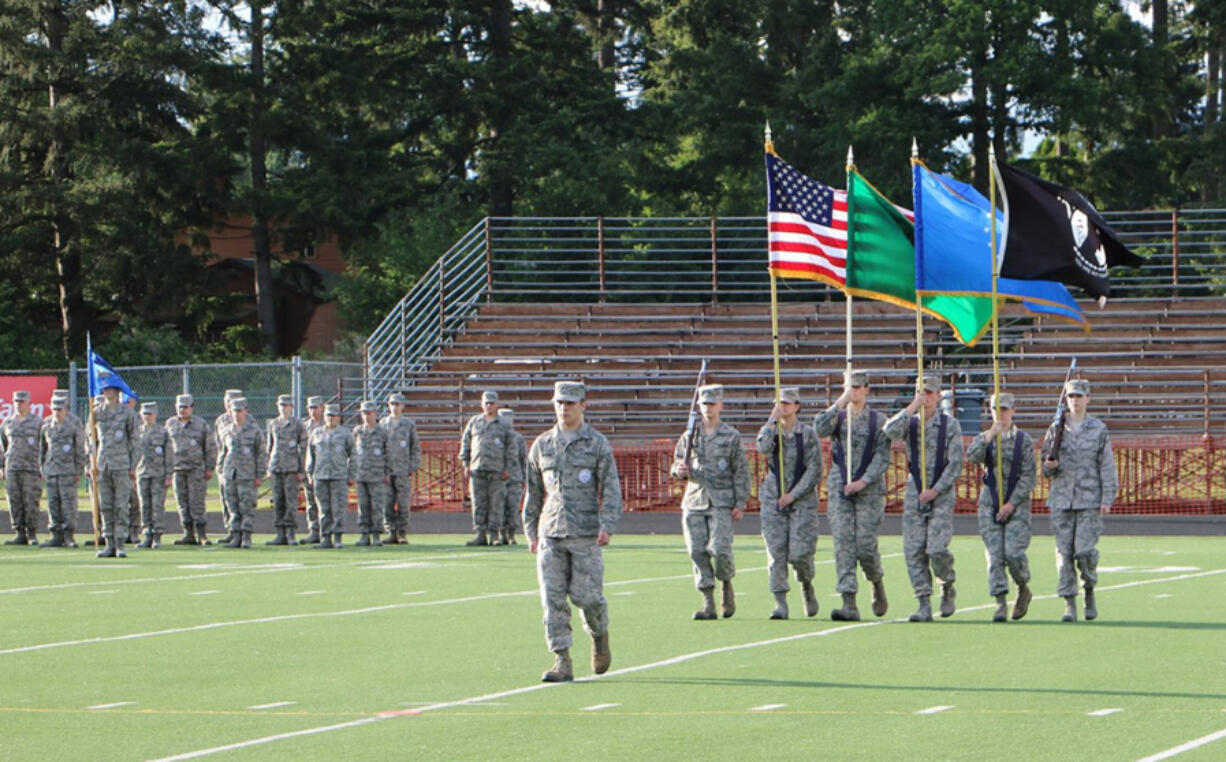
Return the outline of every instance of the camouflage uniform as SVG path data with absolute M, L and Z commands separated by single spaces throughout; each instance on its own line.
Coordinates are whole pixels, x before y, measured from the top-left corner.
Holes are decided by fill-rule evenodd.
M 761 427 L 756 438 L 756 450 L 767 457 L 770 466 L 759 489 L 762 532 L 769 561 L 769 586 L 772 593 L 788 592 L 787 564 L 791 563 L 799 582 L 810 582 L 815 576 L 815 553 L 819 532 L 818 515 L 819 499 L 817 488 L 822 472 L 822 459 L 820 443 L 813 428 L 796 421 L 792 432 L 783 434 L 785 492 L 790 492 L 796 499 L 785 508 L 779 508 L 778 501 L 780 496 L 777 472 L 778 425 L 771 421 Z M 803 457 L 797 451 L 797 437 L 802 441 Z
M 41 430 L 41 454 L 42 472 L 47 482 L 47 493 L 49 516 L 49 529 L 53 535 L 61 532 L 67 542 L 76 530 L 78 503 L 77 485 L 88 460 L 84 430 L 67 418 L 61 423 L 57 423 L 53 418 L 43 422 Z
M 164 531 L 163 523 L 167 480 L 171 478 L 173 471 L 173 459 L 171 438 L 165 427 L 154 424 L 142 424 L 139 431 L 137 476 L 138 494 L 141 507 L 141 523 L 144 536 L 160 536 Z
M 954 558 L 949 548 L 953 532 L 953 515 L 956 499 L 954 487 L 962 469 L 963 446 L 960 426 L 956 419 L 942 412 L 927 421 L 924 431 L 924 451 L 926 480 L 929 487 L 938 493 L 931 503 L 921 507 L 918 503 L 919 486 L 912 473 L 908 478 L 904 501 L 903 524 L 904 554 L 916 599 L 931 596 L 933 574 L 947 584 L 955 583 Z M 920 451 L 919 433 L 912 443 L 911 418 L 905 410 L 888 419 L 884 431 L 890 440 L 901 440 L 908 446 L 907 455 L 910 464 L 912 445 L 916 453 Z M 939 430 L 943 419 L 946 427 L 944 466 L 939 478 L 934 477 L 938 455 Z
M 1021 455 L 1017 481 L 1012 491 L 1005 494 L 1005 502 L 1013 503 L 1014 511 L 1003 525 L 996 520 L 998 495 L 995 480 L 990 483 L 986 470 L 978 501 L 978 529 L 984 543 L 988 560 L 989 595 L 996 596 L 1009 593 L 1006 568 L 1018 586 L 1029 584 L 1030 576 L 1027 553 L 1031 538 L 1031 493 L 1035 484 L 1035 453 L 1033 441 L 1026 433 L 1014 426 L 1000 437 L 1002 470 L 1006 491 L 1013 468 L 1013 457 L 1017 440 L 1021 439 Z M 996 465 L 996 438 L 981 433 L 972 440 L 966 452 L 966 460 L 971 463 L 990 465 L 994 472 Z
M 109 544 L 115 539 L 124 540 L 128 536 L 127 511 L 133 486 L 131 472 L 135 470 L 137 459 L 136 439 L 140 426 L 135 412 L 130 408 L 118 403 L 112 405 L 102 402 L 95 406 L 95 427 L 96 431 L 99 503 L 103 526 L 103 533 Z
M 306 514 L 308 530 L 313 535 L 317 535 L 320 530 L 320 504 L 314 483 L 308 478 L 306 482 Z M 322 416 L 318 422 L 309 415 L 302 419 L 308 448 L 312 436 L 317 429 L 326 427 L 326 421 Z M 309 477 L 310 472 L 308 468 L 306 472 Z
M 383 532 L 385 493 L 389 473 L 388 464 L 389 441 L 386 429 L 377 424 L 368 425 L 362 424 L 353 429 L 357 501 L 359 512 L 359 531 L 363 534 Z
M 603 556 L 596 539 L 600 531 L 612 535 L 622 512 L 621 491 L 612 449 L 607 439 L 585 422 L 574 432 L 564 432 L 559 425 L 540 435 L 530 447 L 527 462 L 527 497 L 523 513 L 525 534 L 530 541 L 539 538 L 537 566 L 548 648 L 556 653 L 570 648 L 572 641 L 568 596 L 581 611 L 586 631 L 595 638 L 608 632 L 609 623 L 607 603 L 603 593 Z
M 385 526 L 389 532 L 407 533 L 412 502 L 412 490 L 413 476 L 421 464 L 421 447 L 415 424 L 411 419 L 402 414 L 398 417 L 386 416 L 379 423 L 387 431 L 389 479 L 383 510 Z
M 9 503 L 12 529 L 20 535 L 36 535 L 42 486 L 40 462 L 40 439 L 43 420 L 31 412 L 19 417 L 14 409 L 13 415 L 0 427 L 0 468 L 3 468 L 6 481 L 6 493 Z
M 740 434 L 734 427 L 721 421 L 715 431 L 708 436 L 701 422 L 695 423 L 694 440 L 688 465 L 689 473 L 681 504 L 683 529 L 688 552 L 691 559 L 696 587 L 700 591 L 714 589 L 716 579 L 726 583 L 735 577 L 733 542 L 732 510 L 744 508 L 750 494 L 750 477 L 747 459 Z M 687 437 L 683 433 L 675 447 L 671 475 L 679 479 L 678 468 L 685 463 Z
M 269 454 L 268 473 L 272 488 L 274 511 L 274 526 L 280 533 L 296 530 L 296 516 L 299 492 L 304 475 L 307 444 L 307 428 L 304 422 L 292 417 L 286 418 L 279 417 L 269 420 L 267 427 L 267 449 Z
M 1066 421 L 1060 450 L 1056 458 L 1060 465 L 1052 471 L 1044 463 L 1043 472 L 1051 480 L 1047 499 L 1056 546 L 1059 577 L 1057 594 L 1064 597 L 1077 595 L 1077 570 L 1086 586 L 1091 588 L 1097 585 L 1098 542 L 1102 529 L 1101 506 L 1114 503 L 1118 487 L 1117 473 L 1107 428 L 1098 418 L 1087 415 L 1079 428 L 1075 429 Z M 1059 424 L 1053 423 L 1048 430 L 1044 443 L 1044 460 L 1051 458 L 1050 450 L 1052 438 Z
M 201 416 L 193 415 L 185 424 L 176 415 L 168 418 L 164 425 L 170 440 L 173 466 L 174 492 L 181 522 L 185 531 L 194 528 L 204 530 L 207 518 L 205 500 L 206 474 L 217 460 L 217 446 L 216 441 L 206 421 Z
M 884 516 L 885 502 L 884 474 L 890 463 L 890 441 L 881 430 L 885 416 L 876 415 L 878 429 L 867 466 L 860 478 L 868 484 L 862 491 L 850 496 L 842 494 L 847 483 L 845 463 L 850 462 L 854 477 L 858 473 L 869 438 L 870 409 L 866 406 L 860 413 L 853 414 L 850 408 L 840 411 L 836 404 L 815 416 L 814 429 L 818 437 L 831 437 L 832 452 L 846 447 L 848 424 L 851 432 L 851 448 L 842 467 L 835 461 L 827 476 L 827 510 L 834 548 L 836 572 L 836 591 L 842 594 L 855 594 L 859 590 L 855 572 L 857 561 L 869 582 L 878 583 L 884 576 L 878 544 L 878 531 Z M 844 420 L 840 423 L 840 412 L 846 412 Z
M 474 530 L 480 533 L 500 530 L 505 502 L 506 480 L 502 473 L 508 470 L 510 461 L 511 430 L 504 421 L 496 416 L 488 421 L 483 413 L 471 417 L 464 430 L 459 458 L 461 463 L 470 470 L 470 493 Z
M 225 481 L 225 476 L 219 469 L 216 473 L 219 489 L 219 495 L 222 511 L 223 526 L 228 530 L 230 526 L 232 509 L 230 503 Z M 233 419 L 228 409 L 216 417 L 212 427 L 219 449 L 227 428 L 232 423 Z M 224 404 L 228 407 L 231 397 L 224 399 Z
M 345 513 L 348 503 L 348 483 L 356 479 L 354 453 L 355 447 L 353 435 L 349 429 L 341 424 L 332 429 L 325 425 L 312 432 L 308 447 L 307 470 L 313 480 L 321 511 L 321 534 L 325 536 L 343 533 Z
M 256 480 L 267 472 L 267 453 L 265 436 L 256 422 L 249 417 L 241 427 L 233 420 L 225 426 L 219 439 L 217 462 L 217 473 L 224 478 L 224 490 L 227 494 L 231 512 L 229 529 L 233 532 L 252 533 L 256 501 Z
M 527 444 L 524 436 L 512 428 L 510 433 L 511 439 L 510 458 L 508 468 L 509 476 L 506 482 L 505 497 L 505 507 L 502 523 L 504 531 L 513 537 L 520 528 L 520 515 L 523 498 L 527 467 Z

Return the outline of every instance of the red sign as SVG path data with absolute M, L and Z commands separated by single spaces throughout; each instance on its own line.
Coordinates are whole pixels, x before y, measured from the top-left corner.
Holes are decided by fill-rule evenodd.
M 56 387 L 57 381 L 56 376 L 0 376 L 0 423 L 7 421 L 15 409 L 12 399 L 13 393 L 17 391 L 26 391 L 30 392 L 31 412 L 42 418 L 50 414 L 50 404 L 52 393 Z

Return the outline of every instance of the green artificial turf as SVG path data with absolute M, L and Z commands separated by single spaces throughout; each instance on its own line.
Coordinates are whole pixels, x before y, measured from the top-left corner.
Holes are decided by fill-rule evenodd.
M 606 550 L 606 594 L 610 603 L 613 671 L 590 682 L 590 639 L 575 627 L 575 684 L 541 687 L 539 675 L 548 665 L 532 556 L 523 547 L 472 549 L 458 536 L 413 536 L 409 546 L 331 551 L 258 547 L 251 551 L 177 547 L 131 552 L 126 560 L 95 561 L 91 550 L 0 549 L 0 759 L 154 759 L 355 721 L 353 726 L 246 746 L 217 756 L 234 759 L 396 759 L 424 753 L 432 759 L 1138 759 L 1226 728 L 1225 559 L 1217 538 L 1103 538 L 1098 621 L 1060 624 L 1051 537 L 1036 537 L 1030 551 L 1037 599 L 1023 622 L 991 624 L 982 545 L 976 536 L 955 538 L 960 611 L 952 618 L 928 624 L 899 623 L 914 609 L 898 537 L 882 537 L 891 609 L 883 621 L 870 616 L 866 585 L 859 600 L 867 621 L 852 625 L 829 621 L 829 609 L 837 605 L 829 537 L 818 543 L 819 617 L 804 619 L 798 588 L 792 592 L 792 620 L 772 621 L 760 537 L 737 538 L 738 612 L 729 621 L 693 622 L 689 615 L 698 604 L 681 538 L 624 535 Z M 1226 756 L 1226 738 L 1185 753 L 1179 759 L 1212 759 Z

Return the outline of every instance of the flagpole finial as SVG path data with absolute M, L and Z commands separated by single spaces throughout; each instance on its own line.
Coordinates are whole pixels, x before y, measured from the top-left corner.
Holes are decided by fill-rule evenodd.
M 996 156 L 995 151 L 995 147 L 994 142 L 989 142 L 989 159 L 991 162 L 995 162 Z
M 848 170 L 854 169 L 854 156 L 853 147 L 849 145 L 847 153 L 846 165 Z
M 770 153 L 774 153 L 774 149 L 772 137 L 772 133 L 768 120 L 765 124 L 764 135 L 764 142 L 765 150 Z
M 919 159 L 917 140 L 913 135 L 911 147 L 911 155 L 912 159 Z

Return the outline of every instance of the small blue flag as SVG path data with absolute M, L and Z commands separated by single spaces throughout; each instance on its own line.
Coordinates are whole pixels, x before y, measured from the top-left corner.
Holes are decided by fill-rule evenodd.
M 99 355 L 92 350 L 92 344 L 87 349 L 89 365 L 88 382 L 89 394 L 91 399 L 101 393 L 104 388 L 116 388 L 121 391 L 121 395 L 125 401 L 129 398 L 139 400 L 139 397 L 111 366 Z

